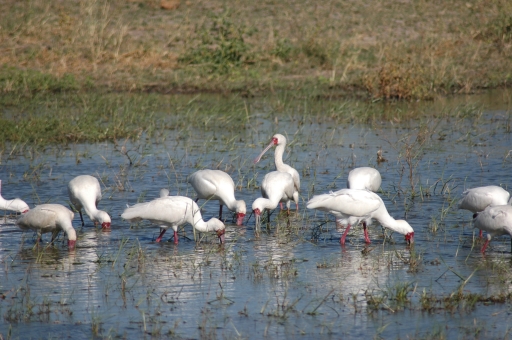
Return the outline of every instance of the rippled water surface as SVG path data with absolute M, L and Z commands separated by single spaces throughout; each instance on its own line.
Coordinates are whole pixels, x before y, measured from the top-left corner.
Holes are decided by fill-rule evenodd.
M 68 205 L 66 185 L 75 175 L 92 174 L 101 180 L 103 197 L 98 207 L 112 215 L 112 232 L 100 232 L 86 216 L 86 226 L 81 229 L 79 216 L 75 213 L 74 226 L 79 231 L 76 251 L 68 251 L 65 241 L 46 247 L 50 235 L 44 235 L 43 247 L 34 247 L 35 235 L 19 231 L 12 215 L 2 213 L 0 235 L 0 333 L 3 338 L 91 338 L 95 337 L 272 338 L 473 338 L 505 338 L 509 332 L 512 272 L 509 236 L 494 238 L 485 257 L 479 252 L 481 245 L 471 225 L 471 212 L 457 210 L 457 199 L 465 188 L 486 185 L 500 185 L 507 189 L 512 183 L 512 166 L 509 104 L 502 93 L 456 99 L 431 105 L 432 115 L 412 120 L 386 120 L 366 125 L 341 125 L 330 119 L 294 112 L 270 112 L 263 103 L 251 103 L 250 120 L 238 129 L 224 129 L 221 115 L 208 122 L 208 128 L 187 127 L 168 131 L 163 138 L 122 141 L 118 144 L 66 145 L 10 158 L 8 151 L 1 156 L 0 171 L 3 198 L 22 197 L 30 206 L 50 202 Z M 243 228 L 227 221 L 226 244 L 218 245 L 216 236 L 205 234 L 200 242 L 194 242 L 190 225 L 185 227 L 178 246 L 171 242 L 154 243 L 160 229 L 145 222 L 131 225 L 119 217 L 126 205 L 157 198 L 161 188 L 169 188 L 171 195 L 195 196 L 185 178 L 200 168 L 219 168 L 231 174 L 238 187 L 237 197 L 244 199 L 249 207 L 260 194 L 258 186 L 265 173 L 274 169 L 272 150 L 255 166 L 252 161 L 276 133 L 282 133 L 289 139 L 284 161 L 297 169 L 301 175 L 300 211 L 292 216 L 288 226 L 286 215 L 274 210 L 269 226 L 257 237 L 254 233 L 254 217 L 247 215 Z M 305 209 L 305 202 L 315 194 L 345 187 L 347 173 L 356 166 L 375 166 L 384 179 L 380 193 L 392 217 L 407 219 L 415 231 L 415 247 L 407 247 L 402 235 L 386 233 L 375 222 L 370 228 L 371 245 L 365 245 L 361 228 L 354 228 L 341 248 L 333 217 Z M 201 209 L 206 220 L 218 214 L 217 202 L 206 202 Z M 463 112 L 446 118 L 439 113 L 447 107 Z M 377 163 L 377 151 L 381 148 L 386 162 Z

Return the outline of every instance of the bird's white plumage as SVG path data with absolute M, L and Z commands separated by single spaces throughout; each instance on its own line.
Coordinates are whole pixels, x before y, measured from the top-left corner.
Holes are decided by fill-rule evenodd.
M 22 200 L 18 198 L 13 199 L 9 200 L 4 199 L 1 194 L 1 179 L 0 182 L 0 210 L 7 210 L 14 211 L 22 213 L 26 212 L 29 210 L 29 206 Z
M 477 213 L 476 217 L 474 219 L 474 227 L 487 232 L 487 240 L 481 250 L 484 253 L 492 237 L 508 234 L 512 237 L 512 206 L 508 205 L 500 205 L 496 206 L 489 206 L 482 211 Z
M 68 238 L 68 245 L 70 248 L 74 248 L 76 240 L 76 232 L 72 225 L 72 221 L 74 216 L 73 212 L 64 206 L 59 204 L 41 204 L 23 214 L 16 222 L 20 229 L 25 230 L 32 230 L 38 233 L 38 241 L 42 234 L 52 232 L 52 241 L 61 230 L 67 234 Z
M 505 205 L 509 204 L 510 195 L 508 191 L 498 186 L 486 186 L 482 187 L 478 187 L 465 190 L 462 194 L 462 198 L 458 202 L 459 209 L 463 209 L 468 210 L 474 213 L 482 211 L 486 208 L 491 205 Z
M 68 185 L 68 194 L 71 202 L 80 215 L 83 227 L 84 222 L 81 210 L 83 209 L 92 221 L 101 224 L 102 228 L 106 229 L 110 228 L 111 220 L 110 216 L 104 211 L 97 209 L 97 203 L 102 199 L 100 183 L 95 177 L 88 175 L 80 175 L 71 180 Z
M 222 242 L 225 228 L 224 224 L 216 218 L 211 218 L 207 223 L 203 219 L 199 207 L 192 199 L 182 196 L 164 196 L 148 202 L 140 203 L 136 204 L 125 209 L 121 217 L 126 220 L 131 221 L 135 221 L 145 219 L 160 226 L 163 230 L 157 241 L 160 241 L 163 234 L 168 228 L 172 228 L 175 233 L 175 243 L 177 243 L 177 231 L 178 227 L 187 223 L 191 224 L 195 229 L 201 232 L 208 232 L 212 231 L 216 232 Z
M 360 167 L 354 169 L 350 171 L 347 180 L 347 188 L 352 189 L 369 190 L 373 192 L 377 192 L 381 185 L 382 179 L 379 171 L 373 168 L 369 167 Z
M 256 199 L 252 205 L 252 209 L 256 216 L 256 227 L 259 228 L 259 216 L 266 210 L 275 209 L 280 202 L 285 203 L 289 209 L 292 199 L 297 205 L 298 201 L 298 193 L 295 188 L 292 176 L 285 172 L 275 171 L 268 173 L 264 176 L 261 186 L 261 191 L 262 197 Z
M 254 163 L 258 163 L 263 155 L 268 151 L 271 147 L 276 146 L 275 153 L 275 162 L 276 170 L 280 172 L 284 172 L 290 174 L 293 180 L 294 186 L 297 193 L 300 192 L 300 177 L 298 171 L 292 167 L 287 164 L 283 163 L 283 156 L 286 146 L 287 140 L 283 135 L 279 134 L 275 134 L 272 139 L 268 146 L 264 149 L 254 161 Z M 298 208 L 298 200 L 296 203 Z
M 346 189 L 342 189 L 338 191 L 315 196 L 307 202 L 307 209 L 315 209 L 331 213 L 343 224 L 348 224 L 348 228 L 352 225 L 357 224 L 362 221 L 368 223 L 373 219 L 378 220 L 381 225 L 386 228 L 404 235 L 408 241 L 413 242 L 414 231 L 407 221 L 401 220 L 396 220 L 390 216 L 381 198 L 376 194 L 368 190 Z M 343 244 L 346 232 L 340 241 Z M 365 233 L 365 238 L 369 241 Z
M 236 200 L 234 192 L 235 192 L 235 184 L 231 176 L 223 171 L 217 170 L 203 169 L 205 170 L 200 170 L 190 175 L 188 181 L 192 186 L 197 194 L 198 199 L 214 200 L 218 200 L 220 204 L 220 209 L 219 214 L 222 219 L 222 205 L 226 205 L 229 210 L 236 212 L 237 216 L 237 225 L 241 225 L 246 212 L 246 205 L 244 200 Z

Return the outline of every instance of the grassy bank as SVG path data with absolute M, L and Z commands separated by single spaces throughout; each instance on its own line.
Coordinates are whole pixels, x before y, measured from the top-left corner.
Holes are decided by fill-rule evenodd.
M 304 88 L 333 92 L 342 96 L 357 96 L 377 98 L 428 99 L 440 94 L 470 93 L 478 89 L 507 86 L 511 79 L 512 37 L 512 3 L 505 0 L 474 0 L 453 2 L 435 1 L 390 1 L 377 0 L 350 2 L 337 0 L 315 3 L 304 1 L 192 1 L 176 0 L 177 8 L 170 10 L 161 9 L 158 0 L 122 1 L 82 0 L 74 1 L 31 1 L 5 1 L 0 4 L 0 48 L 1 52 L 0 88 L 1 92 L 32 93 L 42 91 L 105 89 L 117 91 L 154 91 L 166 93 L 195 92 L 241 92 L 248 95 L 283 89 L 299 90 Z

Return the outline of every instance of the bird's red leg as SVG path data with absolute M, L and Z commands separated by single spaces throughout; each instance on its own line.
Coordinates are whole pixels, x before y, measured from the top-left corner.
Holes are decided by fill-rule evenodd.
M 479 233 L 479 238 L 483 238 L 483 230 L 480 230 Z
M 367 226 L 365 221 L 363 221 L 363 226 L 365 241 L 368 244 L 372 243 L 371 242 L 369 238 L 368 232 L 367 230 Z
M 489 240 L 487 239 L 483 246 L 481 250 L 481 253 L 484 254 L 487 247 L 489 243 Z
M 178 244 L 178 235 L 177 231 L 174 231 L 174 243 L 177 244 Z
M 348 224 L 343 234 L 340 239 L 340 242 L 343 246 L 345 243 L 345 239 L 351 227 L 351 226 L 352 225 Z
M 166 231 L 166 229 L 162 228 L 161 229 L 161 234 L 160 232 L 158 239 L 157 237 L 156 242 L 160 242 L 162 238 Z

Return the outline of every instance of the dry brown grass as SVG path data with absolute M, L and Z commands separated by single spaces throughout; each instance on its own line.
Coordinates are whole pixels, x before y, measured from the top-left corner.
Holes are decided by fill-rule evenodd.
M 0 63 L 22 69 L 35 69 L 57 76 L 72 74 L 80 80 L 88 79 L 95 84 L 121 90 L 159 89 L 165 91 L 178 89 L 213 90 L 288 88 L 313 84 L 327 87 L 360 91 L 377 98 L 429 98 L 438 93 L 471 92 L 476 89 L 509 84 L 512 49 L 512 4 L 504 0 L 478 0 L 459 2 L 398 0 L 341 1 L 308 2 L 304 0 L 290 1 L 239 1 L 227 3 L 219 0 L 183 1 L 175 10 L 163 10 L 157 0 L 123 1 L 84 0 L 47 2 L 42 0 L 20 1 L 11 0 L 0 3 Z M 238 53 L 233 59 L 225 55 L 223 50 Z M 219 34 L 221 28 L 229 33 Z M 238 34 L 242 40 L 234 40 Z

